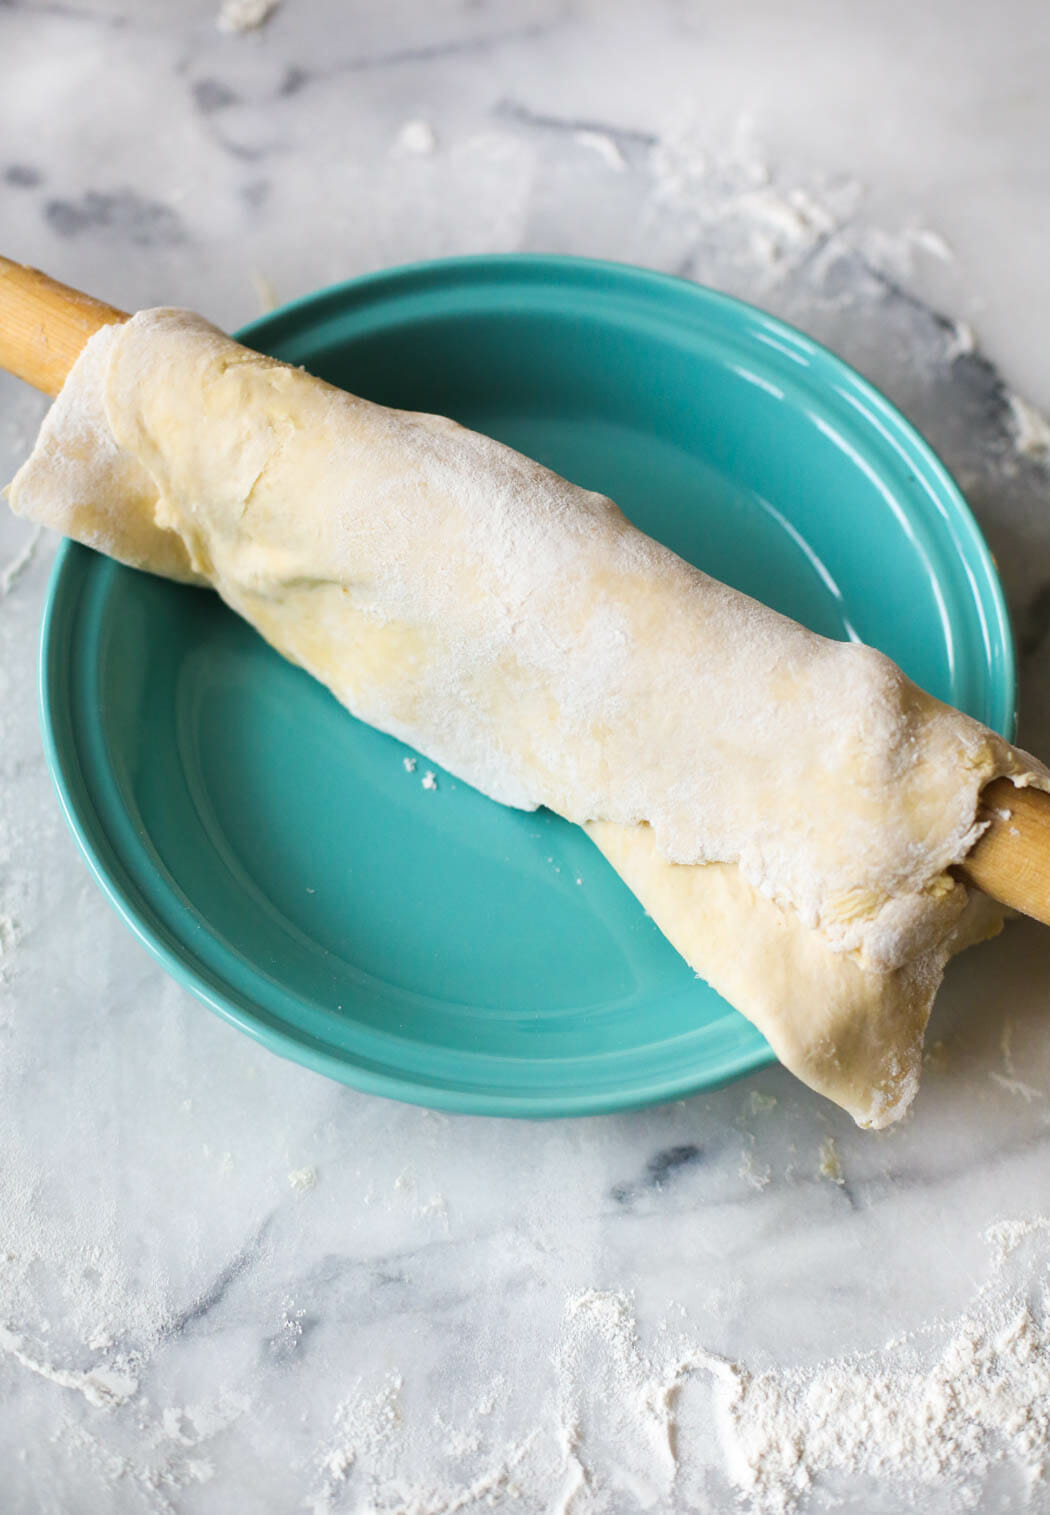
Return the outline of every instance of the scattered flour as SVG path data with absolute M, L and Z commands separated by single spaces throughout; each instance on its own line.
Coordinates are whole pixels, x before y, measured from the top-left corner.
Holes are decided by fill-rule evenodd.
M 319 1487 L 307 1505 L 314 1515 L 326 1515 L 338 1508 L 350 1508 L 343 1497 L 349 1493 L 355 1500 L 353 1508 L 388 1511 L 400 1515 L 457 1515 L 461 1511 L 482 1509 L 522 1495 L 514 1476 L 534 1441 L 534 1434 L 508 1447 L 479 1470 L 459 1479 L 432 1481 L 414 1485 L 405 1471 L 404 1445 L 403 1380 L 397 1372 L 388 1372 L 376 1388 L 361 1383 L 338 1405 L 333 1416 L 334 1439 L 318 1453 Z M 450 1436 L 443 1437 L 445 1464 L 476 1453 L 481 1445 L 480 1436 L 452 1428 Z
M 643 1341 L 631 1294 L 591 1289 L 569 1293 L 552 1356 L 553 1383 L 528 1438 L 503 1442 L 490 1420 L 507 1401 L 506 1383 L 462 1417 L 439 1417 L 444 1460 L 417 1486 L 404 1475 L 421 1421 L 405 1412 L 406 1387 L 396 1372 L 357 1386 L 335 1411 L 333 1438 L 317 1454 L 320 1483 L 312 1508 L 319 1515 L 342 1506 L 342 1489 L 375 1510 L 397 1509 L 408 1515 L 447 1515 L 525 1496 L 551 1515 L 612 1515 L 619 1510 L 722 1508 L 703 1482 L 705 1461 L 752 1515 L 792 1515 L 847 1487 L 855 1500 L 877 1487 L 903 1510 L 940 1498 L 935 1508 L 975 1509 L 993 1470 L 1016 1481 L 1012 1510 L 1043 1508 L 1043 1471 L 1050 1446 L 1050 1216 L 999 1222 L 985 1232 L 993 1274 L 962 1315 L 889 1342 L 880 1352 L 828 1360 L 809 1368 L 755 1368 L 713 1354 L 665 1321 Z
M 137 1392 L 138 1380 L 128 1372 L 111 1366 L 102 1366 L 86 1371 L 76 1371 L 52 1366 L 31 1356 L 24 1348 L 23 1339 L 5 1327 L 0 1327 L 0 1352 L 6 1353 L 27 1370 L 63 1388 L 74 1390 L 82 1394 L 89 1403 L 100 1408 L 112 1408 L 123 1404 Z
M 604 132 L 583 129 L 574 133 L 577 144 L 598 154 L 609 168 L 616 172 L 624 172 L 626 163 L 622 153 L 613 138 Z
M 1004 1282 L 1002 1265 L 1025 1241 L 1050 1229 L 1050 1218 L 1001 1223 L 987 1232 L 996 1272 L 968 1312 L 955 1321 L 931 1326 L 920 1335 L 941 1342 L 932 1357 L 920 1350 L 919 1337 L 894 1343 L 881 1354 L 826 1362 L 812 1369 L 751 1371 L 743 1365 L 709 1357 L 701 1363 L 715 1375 L 717 1411 L 728 1476 L 760 1515 L 784 1515 L 798 1508 L 825 1475 L 871 1478 L 915 1495 L 935 1487 L 953 1491 L 961 1502 L 952 1508 L 973 1507 L 991 1467 L 1005 1462 L 1020 1476 L 1027 1502 L 1042 1480 L 1050 1433 L 1050 1328 L 1045 1261 L 1036 1297 Z
M 1046 460 L 1050 455 L 1050 421 L 1016 394 L 1010 393 L 1008 399 L 1015 445 L 1018 452 L 1024 456 L 1039 460 Z
M 251 270 L 249 276 L 254 291 L 258 300 L 261 314 L 267 314 L 275 310 L 280 302 L 273 284 L 266 274 L 259 270 Z
M 339 1481 L 345 1480 L 348 1472 L 363 1453 L 374 1452 L 388 1444 L 402 1423 L 400 1398 L 403 1382 L 400 1374 L 391 1371 L 378 1389 L 368 1394 L 357 1393 L 342 1401 L 335 1411 L 333 1422 L 338 1433 L 338 1442 L 325 1456 L 324 1465 L 330 1476 Z
M 940 234 L 928 228 L 914 228 L 909 233 L 917 247 L 943 262 L 954 262 L 955 255 L 951 247 Z
M 305 1167 L 300 1169 L 290 1171 L 288 1175 L 288 1181 L 291 1188 L 298 1191 L 308 1191 L 314 1189 L 318 1182 L 318 1174 L 315 1167 Z
M 752 1149 L 748 1147 L 742 1154 L 738 1169 L 738 1175 L 753 1188 L 760 1191 L 768 1186 L 772 1177 L 772 1171 L 768 1164 L 756 1162 Z
M 830 1135 L 823 1141 L 820 1151 L 820 1159 L 818 1171 L 819 1176 L 839 1185 L 843 1185 L 845 1180 L 837 1144 L 834 1138 Z
M 1038 1216 L 1022 1219 L 1001 1221 L 989 1226 L 983 1234 L 983 1239 L 992 1250 L 993 1262 L 997 1268 L 1001 1268 L 1008 1258 L 1026 1241 L 1038 1235 L 1050 1233 L 1050 1217 Z
M 265 24 L 281 4 L 281 0 L 222 0 L 216 23 L 219 31 L 231 34 L 238 34 L 257 29 Z
M 726 146 L 715 149 L 690 123 L 662 134 L 649 153 L 653 209 L 693 216 L 695 236 L 702 245 L 711 246 L 710 233 L 716 228 L 718 255 L 747 269 L 749 289 L 769 289 L 806 270 L 812 290 L 826 300 L 832 296 L 837 266 L 846 258 L 853 264 L 854 278 L 841 297 L 852 298 L 863 263 L 881 277 L 908 278 L 919 256 L 933 257 L 943 262 L 953 261 L 952 250 L 940 234 L 926 226 L 904 225 L 891 230 L 869 223 L 862 215 L 865 186 L 855 178 L 839 177 L 795 183 L 769 159 L 760 141 L 752 118 L 741 115 Z M 954 356 L 972 350 L 973 335 L 969 328 L 958 324 L 953 335 Z
M 990 1079 L 1008 1092 L 1022 1098 L 1028 1103 L 1046 1098 L 1044 1092 L 1018 1078 L 1008 1076 L 993 1070 L 989 1073 Z
M 698 234 L 717 226 L 719 239 L 730 256 L 766 272 L 767 281 L 778 282 L 799 264 L 847 233 L 864 191 L 858 180 L 842 180 L 810 187 L 782 182 L 759 146 L 753 122 L 746 115 L 739 120 L 727 147 L 716 154 L 708 143 L 699 139 L 692 124 L 662 135 L 650 153 L 654 207 L 694 213 Z
M 436 151 L 437 139 L 433 126 L 425 120 L 415 119 L 407 122 L 400 129 L 395 140 L 394 149 L 397 153 L 414 156 L 430 156 Z
M 417 759 L 413 756 L 407 756 L 403 758 L 403 765 L 406 772 L 411 774 L 415 772 L 417 767 Z
M 7 1130 L 0 1173 L 0 1215 L 3 1219 L 0 1247 L 0 1352 L 25 1370 L 79 1393 L 98 1407 L 112 1408 L 134 1394 L 139 1362 L 149 1356 L 166 1336 L 173 1304 L 163 1279 L 128 1268 L 110 1231 L 105 1212 L 86 1196 L 83 1208 L 61 1223 L 47 1216 L 38 1199 L 48 1177 L 38 1167 L 33 1153 Z M 45 1333 L 49 1342 L 46 1354 L 38 1343 Z M 94 1359 L 88 1369 L 80 1366 L 86 1359 Z
M 438 787 L 437 775 L 432 771 L 428 770 L 423 776 L 421 782 L 424 789 L 430 791 L 435 791 Z
M 8 594 L 31 563 L 43 536 L 43 527 L 37 526 L 29 535 L 21 549 L 17 552 L 14 558 L 0 570 L 0 599 Z
M 991 1080 L 1010 1093 L 1021 1097 L 1030 1104 L 1033 1100 L 1046 1098 L 1043 1091 L 1019 1078 L 1016 1066 L 1013 1049 L 1013 1036 L 1014 1024 L 1012 1018 L 1007 1015 L 1003 1022 L 1000 1038 L 1000 1047 L 1003 1069 L 1001 1073 L 990 1069 L 989 1076 Z
M 567 1488 L 562 1491 L 560 1508 L 568 1512 L 578 1489 L 602 1486 L 628 1494 L 644 1509 L 667 1502 L 677 1474 L 673 1403 L 682 1374 L 677 1362 L 660 1370 L 642 1352 L 631 1297 L 622 1292 L 585 1290 L 567 1298 L 562 1338 L 555 1355 L 558 1414 Z M 601 1446 L 615 1449 L 616 1467 L 602 1466 L 596 1451 Z
M 923 261 L 954 262 L 954 252 L 940 232 L 922 225 L 879 226 L 865 212 L 865 185 L 851 177 L 794 179 L 767 154 L 750 116 L 742 115 L 725 145 L 713 145 L 691 121 L 662 133 L 650 150 L 646 164 L 651 184 L 646 222 L 656 231 L 663 215 L 688 228 L 700 261 L 689 261 L 682 271 L 749 298 L 773 298 L 773 291 L 805 291 L 801 320 L 810 321 L 815 307 L 851 307 L 896 285 L 907 286 Z M 1009 430 L 1015 454 L 1038 463 L 1050 464 L 1050 420 L 1020 397 L 1006 391 Z M 975 333 L 966 321 L 938 318 L 944 339 L 939 356 L 947 366 L 978 351 Z
M 135 1400 L 134 1411 L 138 1442 L 129 1437 L 127 1455 L 101 1440 L 92 1428 L 100 1423 L 92 1417 L 82 1421 L 65 1415 L 61 1422 L 61 1444 L 67 1456 L 74 1455 L 81 1482 L 78 1509 L 141 1511 L 148 1515 L 175 1515 L 174 1491 L 211 1482 L 216 1476 L 216 1466 L 207 1444 L 218 1438 L 247 1413 L 250 1403 L 240 1395 L 222 1395 L 217 1400 L 165 1408 L 158 1416 L 146 1407 L 145 1400 Z M 112 1421 L 105 1422 L 107 1429 L 112 1429 Z

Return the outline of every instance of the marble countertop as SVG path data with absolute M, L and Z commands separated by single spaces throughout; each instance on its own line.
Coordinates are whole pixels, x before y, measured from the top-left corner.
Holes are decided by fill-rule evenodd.
M 166 977 L 119 922 L 90 877 L 61 818 L 43 760 L 36 712 L 36 643 L 53 544 L 0 511 L 0 1505 L 4 1512 L 1050 1510 L 1050 1490 L 1031 1476 L 1050 1420 L 1050 1332 L 1042 1314 L 1050 1247 L 1050 932 L 1023 923 L 951 967 L 932 1028 L 925 1082 L 913 1113 L 899 1127 L 871 1136 L 778 1069 L 674 1106 L 610 1118 L 530 1124 L 444 1116 L 353 1093 L 276 1058 L 224 1025 Z M 957 474 L 999 559 L 1024 655 L 1022 740 L 1050 753 L 1050 440 L 1046 250 L 1049 31 L 1041 6 L 285 0 L 258 31 L 220 31 L 216 0 L 8 0 L 0 5 L 0 249 L 120 304 L 189 303 L 227 327 L 324 283 L 415 257 L 522 248 L 585 253 L 637 262 L 709 282 L 781 313 L 832 345 L 876 380 L 926 432 Z M 7 477 L 27 451 L 44 406 L 13 380 L 0 384 L 0 461 Z M 939 1463 L 901 1436 L 935 1399 L 955 1419 Z M 945 1385 L 992 1385 L 1014 1407 L 1002 1420 L 965 1417 Z M 920 1384 L 922 1412 L 867 1419 L 881 1382 Z M 807 1384 L 828 1390 L 824 1442 L 800 1408 Z M 988 1345 L 1016 1305 L 1029 1325 Z

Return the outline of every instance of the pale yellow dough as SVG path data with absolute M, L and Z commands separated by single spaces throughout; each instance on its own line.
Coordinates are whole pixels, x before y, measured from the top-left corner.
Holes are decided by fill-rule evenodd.
M 409 742 L 498 801 L 525 808 L 545 805 L 584 826 L 684 958 L 761 1028 L 784 1063 L 867 1125 L 882 1126 L 902 1114 L 916 1087 L 926 1020 L 948 955 L 999 926 L 1002 914 L 948 873 L 976 840 L 978 793 L 996 775 L 1050 788 L 1048 771 L 986 728 L 924 694 L 873 649 L 825 640 L 703 574 L 633 528 L 610 500 L 572 485 L 511 450 L 442 418 L 383 409 L 246 350 L 189 312 L 156 310 L 96 335 L 77 364 L 10 491 L 14 508 L 131 565 L 213 587 L 281 652 L 322 680 L 355 715 Z

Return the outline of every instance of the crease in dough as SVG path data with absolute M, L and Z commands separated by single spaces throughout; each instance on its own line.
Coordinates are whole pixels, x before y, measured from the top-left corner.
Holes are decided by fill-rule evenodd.
M 11 488 L 12 507 L 133 566 L 213 588 L 284 654 L 319 678 L 355 715 L 413 745 L 495 800 L 529 810 L 542 804 L 584 826 L 688 963 L 759 1025 L 785 1064 L 869 1126 L 897 1119 L 915 1092 L 925 1023 L 948 956 L 999 926 L 1003 912 L 949 876 L 979 835 L 978 794 L 996 776 L 1050 789 L 1048 770 L 988 729 L 924 693 L 874 649 L 826 640 L 709 577 L 635 529 L 611 501 L 448 419 L 382 408 L 245 349 L 189 311 L 156 310 L 96 334 L 78 361 Z

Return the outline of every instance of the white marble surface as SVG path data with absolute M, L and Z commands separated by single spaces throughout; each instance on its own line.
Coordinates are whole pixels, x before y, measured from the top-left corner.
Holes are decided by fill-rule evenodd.
M 275 1059 L 218 1021 L 164 976 L 106 906 L 64 828 L 43 762 L 35 705 L 36 632 L 53 547 L 0 512 L 0 1505 L 14 1512 L 480 1511 L 785 1508 L 796 1498 L 777 1482 L 746 1494 L 717 1421 L 718 1373 L 704 1353 L 777 1374 L 874 1350 L 879 1369 L 927 1368 L 966 1312 L 1032 1295 L 1038 1357 L 1050 1243 L 1038 1229 L 1002 1263 L 985 1234 L 992 1224 L 1050 1213 L 1050 933 L 1023 924 L 953 966 L 933 1023 L 936 1047 L 914 1115 L 888 1134 L 869 1136 L 778 1070 L 669 1108 L 612 1118 L 535 1125 L 444 1117 L 363 1097 Z M 900 5 L 615 3 L 287 0 L 258 33 L 221 35 L 211 0 L 9 0 L 0 6 L 0 222 L 3 249 L 124 305 L 191 303 L 229 328 L 256 313 L 268 283 L 281 300 L 354 273 L 424 255 L 519 248 L 595 253 L 679 271 L 749 296 L 824 337 L 883 384 L 935 441 L 964 483 L 1002 565 L 1025 652 L 1025 740 L 1050 753 L 1050 503 L 1045 458 L 1020 451 L 1011 391 L 1046 405 L 1049 31 L 1042 3 Z M 961 1438 L 940 1472 L 910 1461 L 911 1486 L 865 1475 L 855 1454 L 800 1502 L 855 1511 L 1050 1508 L 1050 1491 L 990 1454 L 1019 1444 L 1009 1435 Z M 10 381 L 0 386 L 0 454 L 7 474 L 25 453 L 43 405 Z

